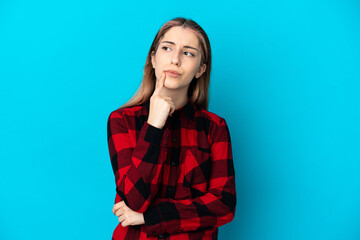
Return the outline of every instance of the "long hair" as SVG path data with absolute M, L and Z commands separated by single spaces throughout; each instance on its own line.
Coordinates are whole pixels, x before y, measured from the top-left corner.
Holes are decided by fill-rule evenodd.
M 206 110 L 208 109 L 210 76 L 211 66 L 211 49 L 208 37 L 204 30 L 193 20 L 179 17 L 166 22 L 159 30 L 155 37 L 148 53 L 143 72 L 143 80 L 137 91 L 129 101 L 120 107 L 121 108 L 139 105 L 150 99 L 155 89 L 156 78 L 155 73 L 155 69 L 153 68 L 151 60 L 152 52 L 155 54 L 158 48 L 160 40 L 169 29 L 176 26 L 192 29 L 197 36 L 199 40 L 201 48 L 200 47 L 201 55 L 201 65 L 205 63 L 206 65 L 206 71 L 198 78 L 193 78 L 189 86 L 188 93 L 187 93 L 189 101 L 195 105 Z

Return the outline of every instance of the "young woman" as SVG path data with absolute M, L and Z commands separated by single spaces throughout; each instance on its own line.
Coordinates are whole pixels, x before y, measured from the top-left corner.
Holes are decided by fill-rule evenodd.
M 235 180 L 230 134 L 225 119 L 211 112 L 207 111 L 211 64 L 211 52 L 209 40 L 203 29 L 195 22 L 189 19 L 177 18 L 164 24 L 158 32 L 152 44 L 145 64 L 143 80 L 136 94 L 126 104 L 110 113 L 107 126 L 109 151 L 116 184 L 115 204 L 112 210 L 120 222 L 114 231 L 112 239 L 116 240 L 125 239 L 133 240 L 140 239 L 217 239 L 218 227 L 229 222 L 234 218 L 236 201 Z

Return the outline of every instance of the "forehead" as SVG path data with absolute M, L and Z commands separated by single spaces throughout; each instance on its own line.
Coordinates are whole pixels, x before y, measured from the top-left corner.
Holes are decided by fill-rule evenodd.
M 195 47 L 199 47 L 199 40 L 194 30 L 187 28 L 185 28 L 178 26 L 169 29 L 164 35 L 160 42 L 163 41 L 171 41 L 175 43 L 177 45 L 187 45 Z

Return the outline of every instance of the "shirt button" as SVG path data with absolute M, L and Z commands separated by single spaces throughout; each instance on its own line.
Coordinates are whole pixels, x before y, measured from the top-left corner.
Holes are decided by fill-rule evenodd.
M 176 163 L 172 161 L 171 164 L 171 166 L 175 166 L 176 164 Z
M 176 140 L 175 136 L 174 138 L 173 136 L 172 141 L 175 142 Z
M 163 240 L 164 236 L 163 234 L 159 234 L 158 236 L 161 240 L 162 238 Z

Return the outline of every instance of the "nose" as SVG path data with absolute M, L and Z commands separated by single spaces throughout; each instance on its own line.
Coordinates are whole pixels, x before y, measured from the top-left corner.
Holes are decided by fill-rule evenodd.
M 174 51 L 174 54 L 172 56 L 171 63 L 178 66 L 180 65 L 179 51 Z

